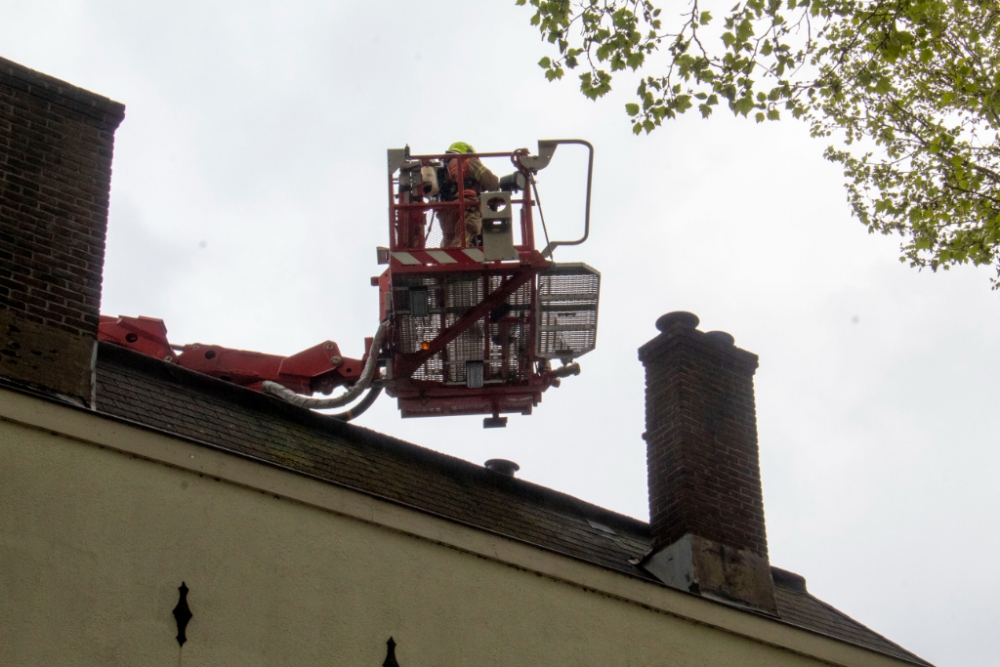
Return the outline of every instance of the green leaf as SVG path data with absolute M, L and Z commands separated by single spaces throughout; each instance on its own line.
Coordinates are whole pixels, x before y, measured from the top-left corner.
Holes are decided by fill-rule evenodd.
M 754 33 L 751 22 L 747 19 L 745 19 L 739 23 L 737 30 L 737 40 L 740 42 L 744 42 L 750 38 Z
M 737 100 L 732 105 L 734 112 L 743 115 L 745 118 L 753 108 L 754 104 L 752 99 L 744 97 Z
M 639 114 L 640 108 L 638 104 L 634 103 L 627 103 L 625 106 L 627 114 L 630 116 L 635 116 Z

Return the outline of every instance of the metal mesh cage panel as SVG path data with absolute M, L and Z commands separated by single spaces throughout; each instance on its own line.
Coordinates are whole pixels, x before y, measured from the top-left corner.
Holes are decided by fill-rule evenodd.
M 530 336 L 530 320 L 533 285 L 529 283 L 516 290 L 506 301 L 506 306 L 496 319 L 488 317 L 474 323 L 446 347 L 445 366 L 447 384 L 465 384 L 467 380 L 466 373 L 466 363 L 470 361 L 481 361 L 485 363 L 485 385 L 525 381 L 531 370 L 530 360 L 526 358 Z M 487 294 L 497 289 L 503 280 L 503 276 L 487 276 L 464 281 L 451 281 L 448 286 L 449 300 L 455 303 L 455 308 L 449 308 L 444 321 L 449 326 L 455 323 L 468 308 L 478 304 Z
M 446 371 L 444 380 L 449 383 L 466 383 L 466 361 L 483 360 L 484 341 L 484 333 L 482 321 L 475 323 L 446 346 L 444 363 Z M 450 327 L 470 308 L 481 302 L 484 297 L 484 281 L 481 276 L 471 278 L 453 278 L 447 282 L 445 324 Z
M 441 287 L 437 277 L 406 276 L 395 279 L 393 285 L 393 302 L 398 315 L 396 328 L 398 349 L 404 353 L 412 353 L 420 350 L 421 343 L 434 339 L 441 332 L 442 318 L 442 311 L 438 304 L 441 302 Z M 426 361 L 414 374 L 414 379 L 436 381 L 443 381 L 443 367 L 441 355 L 437 354 Z M 417 310 L 411 300 L 426 298 L 427 302 L 424 306 L 425 316 L 411 316 L 411 310 Z
M 583 263 L 557 264 L 548 272 L 539 276 L 538 297 L 537 356 L 541 358 L 576 358 L 594 349 L 596 342 L 597 321 L 600 279 L 600 273 Z
M 393 246 L 416 249 L 440 247 L 442 240 L 442 233 L 439 221 L 432 211 L 409 211 L 398 214 L 392 227 L 393 241 Z
M 467 361 L 484 362 L 485 385 L 491 385 L 526 381 L 532 370 L 531 352 L 534 281 L 522 286 L 508 297 L 503 308 L 475 322 L 417 369 L 412 376 L 413 380 L 437 382 L 452 385 L 466 385 Z M 396 343 L 401 353 L 419 352 L 422 342 L 429 342 L 438 336 L 444 328 L 454 325 L 469 309 L 481 303 L 487 294 L 497 289 L 503 280 L 503 276 L 442 277 L 438 276 L 398 276 L 393 283 L 393 299 L 397 325 Z M 427 304 L 415 304 L 414 299 L 425 299 Z M 425 316 L 415 316 L 415 312 L 427 312 Z
M 439 219 L 431 212 L 427 212 L 425 218 L 427 222 L 425 234 L 425 240 L 424 247 L 429 249 L 441 247 L 443 236 Z

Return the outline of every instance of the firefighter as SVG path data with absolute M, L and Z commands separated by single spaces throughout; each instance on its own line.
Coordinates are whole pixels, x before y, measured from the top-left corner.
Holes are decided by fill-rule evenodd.
M 465 162 L 465 176 L 463 184 L 457 184 L 457 160 L 451 159 L 447 161 L 448 176 L 456 186 L 451 200 L 461 200 L 465 202 L 465 235 L 468 245 L 473 245 L 474 241 L 482 232 L 482 215 L 479 209 L 479 193 L 498 189 L 501 180 L 477 158 L 473 157 Z M 442 233 L 441 247 L 462 247 L 462 235 L 459 226 L 460 216 L 458 206 L 436 211 Z M 476 151 L 466 142 L 455 142 L 447 149 L 446 153 L 472 154 Z

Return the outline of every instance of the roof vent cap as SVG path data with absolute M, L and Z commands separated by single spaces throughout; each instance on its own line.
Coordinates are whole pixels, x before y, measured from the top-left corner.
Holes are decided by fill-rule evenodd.
M 504 459 L 490 459 L 485 462 L 485 467 L 494 472 L 510 477 L 514 477 L 516 472 L 521 468 L 516 462 Z

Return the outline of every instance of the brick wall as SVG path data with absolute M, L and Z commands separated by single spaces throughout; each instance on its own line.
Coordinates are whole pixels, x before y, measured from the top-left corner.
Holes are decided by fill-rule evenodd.
M 114 134 L 125 113 L 122 105 L 0 58 L 0 337 L 0 376 L 87 401 L 90 397 L 93 350 L 98 325 Z
M 640 349 L 640 357 L 646 368 L 646 430 L 650 523 L 654 552 L 679 544 L 687 535 L 696 538 L 695 547 L 687 547 L 693 560 L 692 582 L 702 589 L 710 577 L 704 572 L 716 568 L 724 581 L 710 584 L 728 597 L 753 602 L 733 581 L 741 579 L 731 571 L 739 553 L 749 568 L 745 577 L 755 589 L 769 586 L 767 543 L 759 462 L 753 380 L 758 361 L 756 355 L 736 347 L 728 333 L 697 331 L 697 317 L 689 313 L 672 313 L 656 322 L 662 333 Z M 699 558 L 719 558 L 720 563 L 699 563 Z

